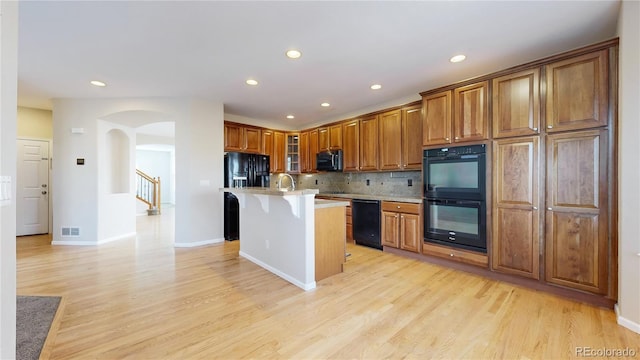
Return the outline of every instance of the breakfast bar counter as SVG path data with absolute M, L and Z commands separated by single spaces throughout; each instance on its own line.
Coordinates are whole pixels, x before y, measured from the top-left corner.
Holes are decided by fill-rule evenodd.
M 344 219 L 346 201 L 315 200 L 318 189 L 309 189 L 289 191 L 283 191 L 271 188 L 224 188 L 219 190 L 232 193 L 239 199 L 240 247 L 239 255 L 305 290 L 310 290 L 316 287 L 316 281 L 342 271 L 345 255 L 344 251 L 346 230 L 343 221 L 338 221 L 336 225 L 331 219 Z

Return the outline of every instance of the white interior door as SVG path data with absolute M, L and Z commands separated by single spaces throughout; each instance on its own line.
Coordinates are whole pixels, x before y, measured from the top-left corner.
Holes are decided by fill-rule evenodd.
M 17 139 L 18 153 L 16 187 L 17 188 L 16 203 L 17 210 L 16 217 L 17 221 L 16 228 L 16 235 L 20 236 L 25 235 L 43 234 L 48 233 L 49 221 L 49 141 Z

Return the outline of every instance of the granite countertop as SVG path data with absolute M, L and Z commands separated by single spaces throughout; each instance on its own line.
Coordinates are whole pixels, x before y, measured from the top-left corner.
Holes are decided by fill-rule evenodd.
M 256 194 L 262 195 L 285 196 L 294 195 L 298 196 L 301 195 L 318 194 L 320 190 L 316 189 L 303 189 L 290 191 L 284 190 L 279 190 L 275 188 L 257 187 L 246 187 L 242 188 L 221 188 L 220 191 L 235 193 L 239 193 Z
M 421 197 L 408 197 L 404 196 L 384 195 L 368 195 L 364 194 L 344 193 L 319 193 L 316 195 L 350 199 L 378 200 L 389 201 L 395 201 L 400 202 L 415 203 L 419 204 L 423 202 Z
M 316 209 L 321 208 L 326 208 L 343 206 L 349 206 L 349 202 L 347 201 L 332 200 L 322 199 L 315 199 L 315 207 Z

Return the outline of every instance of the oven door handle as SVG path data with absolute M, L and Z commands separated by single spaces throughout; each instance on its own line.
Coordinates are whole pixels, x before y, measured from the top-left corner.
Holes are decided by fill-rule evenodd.
M 456 199 L 455 204 L 464 205 L 475 205 L 479 206 L 480 204 L 480 202 L 479 201 L 463 200 L 457 200 Z

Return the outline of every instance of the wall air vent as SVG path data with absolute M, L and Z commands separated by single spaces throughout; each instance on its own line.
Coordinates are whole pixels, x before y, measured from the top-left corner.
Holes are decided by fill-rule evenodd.
M 62 227 L 61 230 L 61 235 L 64 237 L 76 237 L 80 236 L 80 228 L 78 227 Z

